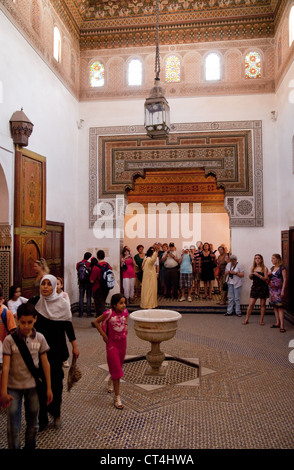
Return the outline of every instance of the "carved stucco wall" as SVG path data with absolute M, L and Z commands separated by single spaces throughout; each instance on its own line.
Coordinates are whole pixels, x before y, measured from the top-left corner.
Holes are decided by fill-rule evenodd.
M 97 203 L 101 201 L 106 201 L 112 205 L 114 214 L 118 216 L 116 212 L 123 209 L 115 203 L 117 195 L 124 196 L 128 188 L 133 188 L 134 180 L 138 175 L 144 177 L 145 170 L 204 168 L 206 174 L 215 175 L 218 187 L 224 188 L 225 194 L 225 206 L 229 214 L 231 226 L 258 227 L 263 226 L 263 167 L 262 144 L 262 121 L 238 121 L 236 122 L 218 122 L 173 124 L 169 136 L 165 138 L 151 140 L 146 136 L 143 126 L 106 127 L 90 128 L 89 135 L 89 225 L 91 229 L 97 219 L 95 210 Z
M 4 296 L 5 299 L 8 300 L 10 283 L 11 261 L 11 249 L 12 245 L 11 226 L 7 224 L 0 224 L 0 279 L 3 284 Z

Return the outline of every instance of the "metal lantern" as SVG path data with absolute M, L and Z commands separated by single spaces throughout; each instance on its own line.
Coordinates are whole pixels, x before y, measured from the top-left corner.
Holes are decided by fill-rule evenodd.
M 155 79 L 154 86 L 151 91 L 149 98 L 146 99 L 144 107 L 145 109 L 145 127 L 148 135 L 152 138 L 156 136 L 165 135 L 169 134 L 170 126 L 170 109 L 167 101 L 164 96 L 162 88 L 161 88 L 159 79 Z
M 144 121 L 144 126 L 148 134 L 151 138 L 159 136 L 165 136 L 169 133 L 170 127 L 170 109 L 162 88 L 160 84 L 160 68 L 159 45 L 159 0 L 156 0 L 156 47 L 155 70 L 155 74 L 154 87 L 151 89 L 149 98 L 146 99 L 144 107 L 145 118 Z

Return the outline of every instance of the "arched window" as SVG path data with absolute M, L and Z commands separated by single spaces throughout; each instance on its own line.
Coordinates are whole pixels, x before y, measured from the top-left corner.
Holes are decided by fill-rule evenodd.
M 142 62 L 138 59 L 133 59 L 129 62 L 128 67 L 128 85 L 131 86 L 138 86 L 142 85 Z
M 294 41 L 294 6 L 292 6 L 290 11 L 289 22 L 289 46 L 291 46 L 293 41 Z
M 254 79 L 261 78 L 261 57 L 259 53 L 255 51 L 252 51 L 245 55 L 245 78 L 248 79 Z
M 93 87 L 100 87 L 104 86 L 104 64 L 99 61 L 95 61 L 90 67 L 90 86 Z
M 54 27 L 54 48 L 53 55 L 57 62 L 61 62 L 61 36 L 58 28 L 56 27 Z
M 208 54 L 205 60 L 205 80 L 210 81 L 216 80 L 220 80 L 221 76 L 221 61 L 220 56 L 216 53 L 212 53 Z
M 167 57 L 165 63 L 165 82 L 170 83 L 180 82 L 180 73 L 181 69 L 180 64 L 180 58 L 174 55 L 170 55 L 172 56 Z

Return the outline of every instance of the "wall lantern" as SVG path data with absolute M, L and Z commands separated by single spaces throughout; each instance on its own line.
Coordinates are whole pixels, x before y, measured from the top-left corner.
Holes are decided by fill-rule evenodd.
M 17 145 L 24 146 L 22 147 L 28 146 L 28 141 L 31 134 L 33 130 L 33 125 L 31 121 L 27 117 L 23 111 L 22 107 L 21 110 L 15 112 L 12 116 L 10 120 L 11 132 L 14 144 Z

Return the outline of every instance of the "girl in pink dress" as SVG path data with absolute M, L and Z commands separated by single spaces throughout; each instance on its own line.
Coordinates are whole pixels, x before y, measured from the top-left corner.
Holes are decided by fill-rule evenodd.
M 119 409 L 124 408 L 120 398 L 120 379 L 124 376 L 122 367 L 126 353 L 127 342 L 128 312 L 126 308 L 126 299 L 122 294 L 118 293 L 113 295 L 111 299 L 111 308 L 106 311 L 91 324 L 96 327 L 106 344 L 107 361 L 110 374 L 110 378 L 108 382 L 108 392 L 112 391 L 112 383 L 115 394 L 114 401 L 114 406 Z

